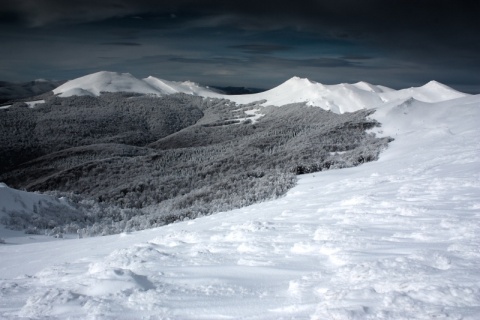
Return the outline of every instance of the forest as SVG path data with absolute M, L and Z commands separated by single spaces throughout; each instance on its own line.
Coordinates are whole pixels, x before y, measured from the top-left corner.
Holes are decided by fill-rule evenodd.
M 392 139 L 376 137 L 366 131 L 380 124 L 368 117 L 371 111 L 337 114 L 303 104 L 293 104 L 280 107 L 262 106 L 261 102 L 244 105 L 238 105 L 226 99 L 216 99 L 180 94 L 156 97 L 127 93 L 104 93 L 98 97 L 78 96 L 63 98 L 51 96 L 44 103 L 31 108 L 21 102 L 0 111 L 0 181 L 14 188 L 51 194 L 57 197 L 66 197 L 71 205 L 67 208 L 38 207 L 36 212 L 9 212 L 2 222 L 11 228 L 53 234 L 77 232 L 86 235 L 109 234 L 149 228 L 241 207 L 281 196 L 296 184 L 296 175 L 355 166 L 378 159 L 379 154 Z

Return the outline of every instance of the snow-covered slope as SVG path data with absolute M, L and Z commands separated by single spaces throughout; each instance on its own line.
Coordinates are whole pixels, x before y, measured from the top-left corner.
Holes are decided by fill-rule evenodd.
M 189 81 L 179 82 L 163 80 L 150 76 L 142 80 L 149 84 L 160 92 L 165 94 L 180 93 L 184 93 L 193 95 L 197 95 L 205 97 L 222 97 L 222 95 L 206 87 L 202 87 L 196 83 Z
M 142 80 L 136 78 L 128 73 L 121 73 L 102 71 L 91 74 L 69 81 L 53 90 L 54 94 L 64 97 L 79 95 L 86 95 L 97 96 L 102 92 L 133 92 L 137 93 L 159 95 L 177 93 L 183 93 L 213 97 L 219 95 L 213 91 L 192 82 L 178 82 L 162 80 L 151 76 Z
M 424 85 L 420 87 L 416 87 L 394 91 L 390 91 L 380 94 L 382 100 L 387 101 L 393 101 L 397 100 L 413 98 L 420 101 L 427 102 L 437 102 L 449 100 L 464 97 L 468 95 L 455 90 L 445 85 L 435 81 L 431 81 Z
M 9 212 L 22 212 L 26 214 L 30 214 L 42 207 L 45 207 L 51 205 L 59 205 L 63 203 L 60 200 L 50 196 L 17 190 L 9 187 L 5 184 L 0 182 L 0 218 L 5 216 Z
M 141 232 L 104 237 L 22 245 L 0 245 L 0 318 L 75 319 L 348 319 L 477 319 L 480 312 L 480 164 L 480 96 L 476 95 L 440 102 L 423 102 L 416 98 L 387 102 L 372 115 L 383 127 L 375 129 L 378 134 L 396 138 L 378 160 L 355 168 L 335 170 L 301 176 L 298 185 L 283 198 L 224 213 Z

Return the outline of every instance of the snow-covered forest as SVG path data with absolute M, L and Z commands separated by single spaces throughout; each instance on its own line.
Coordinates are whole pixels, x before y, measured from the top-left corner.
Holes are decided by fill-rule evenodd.
M 241 207 L 280 196 L 295 185 L 295 175 L 354 166 L 377 159 L 380 151 L 387 147 L 389 138 L 377 138 L 365 131 L 379 125 L 376 121 L 366 118 L 372 111 L 361 111 L 341 115 L 299 103 L 279 108 L 261 106 L 255 103 L 237 105 L 226 99 L 206 98 L 183 94 L 154 97 L 128 93 L 105 93 L 97 97 L 88 96 L 52 97 L 32 109 L 18 104 L 1 111 L 1 161 L 4 168 L 0 180 L 12 187 L 34 191 L 50 192 L 53 196 L 70 198 L 70 207 L 57 217 L 51 207 L 40 207 L 33 214 L 24 210 L 6 212 L 3 222 L 7 227 L 52 234 L 81 231 L 87 235 L 109 234 L 155 227 L 169 223 Z

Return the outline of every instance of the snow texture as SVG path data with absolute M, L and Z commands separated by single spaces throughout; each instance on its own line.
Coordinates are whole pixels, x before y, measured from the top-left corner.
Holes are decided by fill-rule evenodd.
M 0 318 L 11 319 L 295 319 L 478 319 L 480 312 L 480 176 L 480 95 L 455 97 L 456 93 L 434 82 L 420 88 L 394 92 L 381 87 L 360 83 L 353 85 L 341 85 L 327 89 L 356 93 L 379 103 L 382 97 L 386 102 L 371 116 L 383 124 L 372 130 L 379 134 L 396 138 L 378 160 L 353 168 L 302 175 L 297 186 L 282 198 L 223 213 L 140 232 L 94 238 L 14 245 L 14 238 L 6 238 L 0 250 Z M 322 85 L 294 79 L 288 83 L 306 87 Z M 366 101 L 358 98 L 356 107 Z

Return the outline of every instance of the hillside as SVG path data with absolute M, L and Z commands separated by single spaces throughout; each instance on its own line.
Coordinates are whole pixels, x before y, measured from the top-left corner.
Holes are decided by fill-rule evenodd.
M 365 131 L 380 124 L 367 118 L 370 112 L 362 111 L 341 115 L 299 104 L 289 105 L 282 108 L 264 107 L 256 104 L 237 105 L 228 100 L 201 97 L 184 94 L 174 94 L 155 97 L 129 93 L 105 93 L 97 96 L 52 97 L 34 108 L 15 106 L 0 111 L 0 162 L 3 168 L 0 179 L 10 187 L 32 191 L 53 192 L 54 195 L 68 197 L 85 218 L 81 221 L 75 218 L 53 219 L 48 228 L 64 228 L 66 233 L 75 229 L 86 229 L 90 235 L 118 233 L 127 230 L 138 230 L 236 208 L 281 196 L 295 184 L 297 175 L 325 170 L 349 167 L 376 160 L 380 152 L 386 148 L 389 138 L 377 138 Z M 44 218 L 11 212 L 2 221 L 11 228 L 44 228 Z
M 76 208 L 70 218 L 52 219 L 48 228 L 68 231 L 87 228 L 91 235 L 143 229 L 236 208 L 281 196 L 296 183 L 296 175 L 355 166 L 378 159 L 380 153 L 394 136 L 379 138 L 365 131 L 381 125 L 368 117 L 380 107 L 454 100 L 469 96 L 433 81 L 421 87 L 397 90 L 362 82 L 351 84 L 326 85 L 295 77 L 268 91 L 254 94 L 225 96 L 191 82 L 173 82 L 150 77 L 140 80 L 129 74 L 99 72 L 67 82 L 54 90 L 55 96 L 47 97 L 34 107 L 18 104 L 1 110 L 0 125 L 0 180 L 11 187 L 33 191 L 52 192 L 56 196 L 68 197 Z M 43 228 L 46 218 L 12 211 L 2 221 L 11 228 Z M 86 217 L 80 224 L 76 214 L 82 214 Z M 279 109 L 269 105 L 287 104 Z
M 87 318 L 134 318 L 213 319 L 231 318 L 268 319 L 476 319 L 480 311 L 480 276 L 478 272 L 480 236 L 480 164 L 479 151 L 480 95 L 431 103 L 413 99 L 387 103 L 368 117 L 383 124 L 370 130 L 380 136 L 390 136 L 396 138 L 377 160 L 358 167 L 301 175 L 297 185 L 280 198 L 227 212 L 144 231 L 104 237 L 14 245 L 15 238 L 5 238 L 6 245 L 0 245 L 0 317 L 7 319 L 23 317 L 40 319 Z

